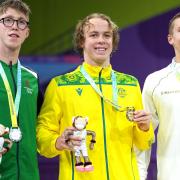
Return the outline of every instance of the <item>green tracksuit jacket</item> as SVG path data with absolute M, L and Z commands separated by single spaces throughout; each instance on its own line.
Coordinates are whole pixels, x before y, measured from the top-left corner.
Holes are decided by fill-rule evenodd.
M 0 180 L 38 180 L 39 176 L 37 158 L 35 130 L 36 122 L 37 111 L 38 87 L 38 81 L 37 74 L 21 65 L 22 77 L 22 89 L 18 117 L 18 124 L 20 128 L 22 133 L 22 137 L 21 141 L 17 143 L 13 143 L 13 145 L 9 152 L 3 155 L 2 159 L 2 163 L 0 165 Z M 7 94 L 1 75 L 0 77 L 0 123 L 7 127 L 11 128 L 11 122 L 10 113 Z M 16 84 L 17 76 L 17 64 L 11 66 L 4 63 L 0 61 L 3 67 L 10 85 L 13 97 L 15 98 L 16 91 L 17 87 L 16 88 L 17 82 Z

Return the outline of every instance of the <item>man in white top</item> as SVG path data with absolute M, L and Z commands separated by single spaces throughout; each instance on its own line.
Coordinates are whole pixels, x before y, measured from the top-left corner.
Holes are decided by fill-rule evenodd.
M 169 29 L 168 40 L 169 44 L 173 46 L 175 54 L 175 56 L 172 60 L 171 64 L 163 69 L 158 71 L 151 74 L 146 78 L 143 90 L 143 98 L 144 104 L 146 111 L 152 112 L 152 116 L 153 126 L 155 130 L 158 126 L 157 143 L 157 171 L 158 169 L 157 178 L 159 180 L 180 180 L 180 13 L 178 13 L 169 21 Z M 146 155 L 150 154 L 148 151 Z M 147 165 L 150 163 L 148 161 Z

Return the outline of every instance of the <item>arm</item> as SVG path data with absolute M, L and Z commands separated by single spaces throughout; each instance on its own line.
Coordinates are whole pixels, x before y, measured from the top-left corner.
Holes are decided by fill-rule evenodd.
M 150 149 L 152 144 L 154 141 L 154 132 L 152 127 L 152 123 L 150 122 L 151 118 L 150 114 L 145 112 L 144 110 L 140 110 L 135 112 L 135 117 L 134 122 L 135 120 L 134 135 L 135 133 L 134 144 L 135 144 L 134 149 L 136 155 L 138 166 L 140 176 L 140 180 L 145 180 L 147 176 L 147 171 L 148 165 L 147 167 L 148 156 L 149 154 L 144 152 L 148 152 L 146 151 L 142 151 L 145 150 Z
M 75 146 L 80 146 L 80 141 L 82 140 L 78 137 L 73 136 L 74 127 L 67 127 L 60 135 L 60 128 L 62 112 L 62 104 L 60 90 L 57 85 L 57 84 L 54 78 L 48 86 L 45 95 L 43 105 L 42 105 L 40 113 L 38 117 L 37 130 L 37 140 L 38 152 L 42 155 L 49 158 L 54 157 L 60 154 L 62 150 L 73 150 L 74 145 Z
M 61 102 L 58 90 L 58 87 L 56 83 L 55 79 L 52 79 L 46 90 L 46 91 L 43 104 L 41 108 L 40 113 L 38 117 L 37 128 L 37 140 L 38 152 L 42 155 L 46 157 L 53 157 L 59 154 L 61 152 L 57 150 L 55 146 L 57 138 L 59 137 L 60 122 L 61 114 Z
M 90 149 L 93 150 L 94 146 L 95 142 L 96 144 L 95 136 L 96 138 L 96 133 L 93 131 L 87 130 L 87 135 L 91 135 L 92 137 L 90 145 Z
M 1 130 L 0 128 L 0 165 L 1 163 L 3 153 L 4 154 L 9 151 L 9 150 L 12 146 L 12 141 L 10 141 L 10 140 L 3 137 L 3 135 L 10 133 L 9 132 L 9 128 L 5 128 L 4 126 L 0 124 L 1 128 L 0 126 Z
M 134 137 L 134 143 L 137 148 L 141 150 L 146 150 L 150 148 L 152 143 L 154 142 L 154 132 L 152 127 L 151 118 L 151 114 L 147 112 L 145 110 L 141 110 L 143 109 L 142 101 L 142 98 L 141 93 L 139 85 L 137 89 L 137 94 L 136 105 L 135 109 L 137 109 L 134 113 L 134 131 L 133 129 Z
M 151 113 L 152 117 L 152 123 L 154 130 L 158 127 L 159 122 L 159 118 L 158 117 L 156 108 L 154 103 L 153 96 L 153 88 L 151 84 L 151 81 L 154 81 L 152 80 L 148 77 L 147 77 L 146 81 L 145 81 L 142 93 L 143 103 L 145 110 Z
M 154 130 L 157 127 L 158 123 L 158 119 L 156 113 L 155 114 L 156 110 L 154 109 L 156 109 L 153 102 L 152 93 L 152 89 L 151 84 L 152 80 L 151 80 L 148 78 L 147 78 L 144 85 L 142 95 L 143 99 L 143 103 L 145 110 L 151 113 L 151 120 Z M 140 178 L 141 180 L 145 180 L 147 175 L 147 171 L 150 161 L 151 151 L 151 147 L 150 149 L 145 151 L 141 151 L 136 148 L 135 147 L 135 151 L 137 158 L 138 165 L 140 174 Z

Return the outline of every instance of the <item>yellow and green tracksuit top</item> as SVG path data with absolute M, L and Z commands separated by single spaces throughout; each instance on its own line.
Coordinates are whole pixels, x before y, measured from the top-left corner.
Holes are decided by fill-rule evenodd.
M 99 179 L 104 180 L 139 180 L 139 176 L 135 154 L 133 150 L 134 145 L 142 150 L 150 148 L 151 142 L 153 141 L 154 135 L 152 127 L 146 132 L 141 131 L 136 124 L 127 120 L 126 116 L 126 112 L 120 112 L 102 99 L 91 86 L 82 74 L 79 67 L 72 72 L 53 78 L 47 87 L 43 104 L 38 118 L 37 133 L 37 138 L 38 150 L 40 154 L 48 158 L 49 158 L 59 155 L 60 164 L 59 179 L 62 180 L 95 180 Z M 75 161 L 73 153 L 66 150 L 60 151 L 55 148 L 55 144 L 57 139 L 67 127 L 72 126 L 72 117 L 77 116 L 78 115 L 90 118 L 89 119 L 86 129 L 91 130 L 96 132 L 96 142 L 93 150 L 88 149 L 88 155 L 94 167 L 94 171 L 90 172 L 76 172 L 74 163 Z M 138 110 L 142 109 L 141 94 L 140 88 L 137 79 L 132 76 L 121 73 L 115 71 L 117 81 L 118 95 L 118 104 L 123 107 L 134 106 Z M 102 92 L 105 97 L 111 100 L 112 98 L 112 84 L 111 77 L 112 67 L 110 66 L 104 68 L 92 66 L 84 62 L 84 67 L 87 72 L 93 79 Z M 87 137 L 87 147 L 89 147 L 91 137 Z

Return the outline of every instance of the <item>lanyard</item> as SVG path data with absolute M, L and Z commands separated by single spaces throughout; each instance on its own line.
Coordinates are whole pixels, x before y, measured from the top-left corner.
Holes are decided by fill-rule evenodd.
M 18 59 L 17 72 L 17 91 L 15 99 L 15 105 L 14 102 L 12 94 L 8 80 L 4 70 L 1 63 L 0 64 L 0 75 L 1 75 L 7 92 L 8 100 L 10 111 L 10 113 L 12 125 L 13 128 L 17 128 L 18 127 L 17 120 L 18 113 L 19 109 L 21 94 L 21 65 L 19 60 Z
M 111 74 L 112 84 L 113 94 L 112 101 L 104 97 L 103 93 L 100 90 L 94 81 L 86 71 L 83 65 L 81 65 L 80 70 L 83 75 L 90 84 L 92 87 L 100 97 L 102 97 L 104 101 L 110 103 L 114 108 L 115 106 L 116 110 L 120 110 L 121 107 L 118 104 L 118 94 L 117 83 L 116 76 L 113 70 L 112 70 Z

